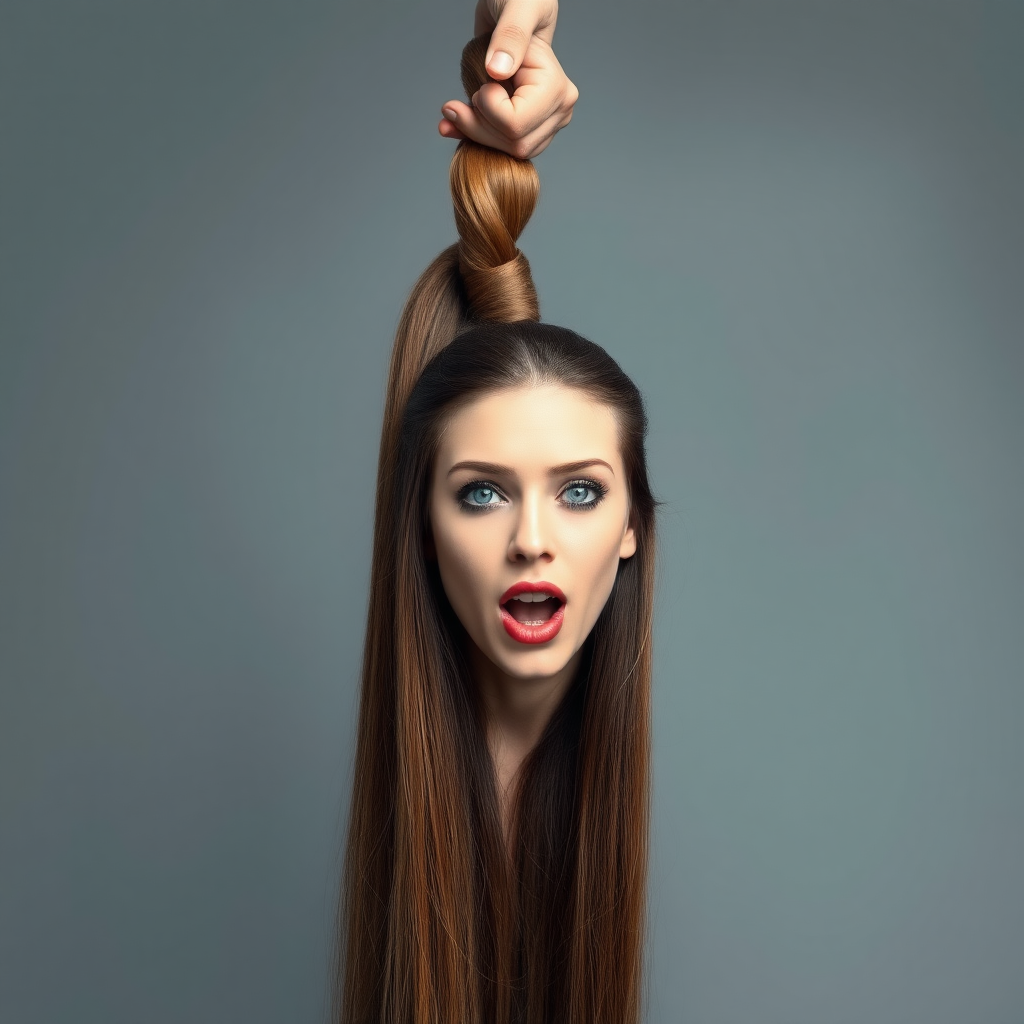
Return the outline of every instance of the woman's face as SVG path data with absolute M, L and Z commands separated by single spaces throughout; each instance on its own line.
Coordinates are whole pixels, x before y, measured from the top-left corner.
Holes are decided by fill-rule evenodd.
M 636 547 L 614 411 L 581 392 L 554 384 L 524 386 L 485 395 L 457 411 L 442 434 L 432 477 L 429 512 L 434 548 L 445 593 L 475 646 L 506 676 L 522 679 L 548 678 L 560 673 L 584 644 L 611 592 L 620 560 L 634 555 Z

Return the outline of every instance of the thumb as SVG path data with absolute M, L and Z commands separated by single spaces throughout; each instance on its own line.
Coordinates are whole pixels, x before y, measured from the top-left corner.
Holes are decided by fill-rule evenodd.
M 536 5 L 517 3 L 513 1 L 506 3 L 491 35 L 485 62 L 486 69 L 492 78 L 502 80 L 510 78 L 519 69 L 540 20 Z

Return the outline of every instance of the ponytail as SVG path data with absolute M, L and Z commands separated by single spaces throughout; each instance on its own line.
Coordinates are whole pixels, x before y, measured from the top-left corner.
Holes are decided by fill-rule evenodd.
M 540 320 L 539 306 L 529 264 L 515 244 L 534 211 L 539 193 L 539 179 L 533 163 L 465 139 L 458 143 L 450 168 L 450 186 L 459 241 L 439 254 L 418 279 L 403 310 L 392 351 L 383 432 L 382 459 L 393 451 L 391 444 L 408 396 L 425 365 L 465 329 L 478 323 Z M 488 36 L 480 36 L 466 44 L 462 57 L 462 82 L 469 97 L 489 79 L 484 66 Z

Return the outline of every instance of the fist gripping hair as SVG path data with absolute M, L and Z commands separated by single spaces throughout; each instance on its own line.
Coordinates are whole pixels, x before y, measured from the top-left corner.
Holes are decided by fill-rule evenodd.
M 492 81 L 483 80 L 470 93 L 470 104 L 454 100 L 444 103 L 439 131 L 445 138 L 469 139 L 522 159 L 534 158 L 548 146 L 555 133 L 568 124 L 580 93 L 561 67 L 551 46 L 559 7 L 556 0 L 479 0 L 476 10 L 474 35 L 488 37 L 485 57 L 487 73 Z

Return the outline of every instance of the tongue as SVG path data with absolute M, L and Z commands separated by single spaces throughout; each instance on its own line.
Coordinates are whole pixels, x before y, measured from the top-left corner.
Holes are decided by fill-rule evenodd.
M 560 603 L 557 599 L 552 597 L 540 602 L 534 602 L 528 603 L 515 599 L 508 601 L 505 607 L 518 622 L 528 622 L 545 621 L 551 617 L 558 608 Z

